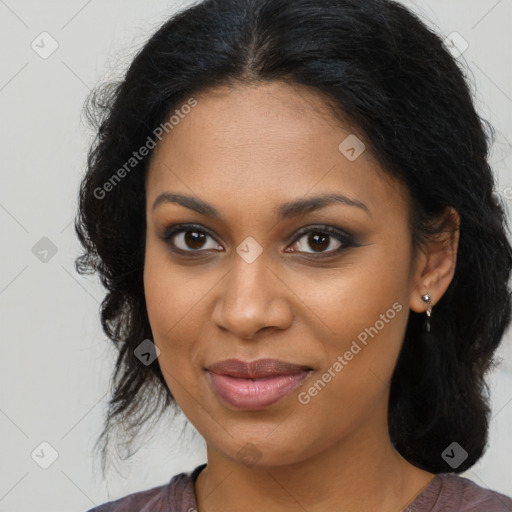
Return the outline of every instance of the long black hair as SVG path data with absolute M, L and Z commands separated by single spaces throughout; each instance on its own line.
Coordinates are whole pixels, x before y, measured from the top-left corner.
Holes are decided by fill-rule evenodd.
M 75 228 L 84 251 L 75 261 L 78 273 L 98 273 L 107 291 L 101 307 L 102 327 L 119 351 L 112 378 L 113 390 L 104 427 L 96 446 L 102 445 L 103 470 L 113 430 L 118 430 L 131 440 L 150 416 L 176 405 L 157 363 L 146 365 L 134 355 L 134 350 L 144 339 L 153 339 L 146 308 L 143 284 L 145 237 L 145 179 L 152 152 L 134 162 L 133 152 L 149 144 L 168 117 L 198 93 L 220 85 L 255 84 L 271 80 L 304 85 L 322 94 L 344 122 L 349 118 L 386 171 L 407 186 L 412 201 L 411 236 L 416 248 L 444 227 L 435 221 L 450 206 L 460 215 L 460 235 L 455 276 L 433 312 L 430 345 L 421 342 L 422 315 L 410 311 L 404 342 L 391 382 L 389 409 L 389 434 L 396 449 L 411 463 L 433 473 L 452 471 L 440 454 L 455 440 L 469 455 L 453 472 L 461 472 L 472 466 L 483 454 L 487 441 L 490 406 L 484 375 L 493 363 L 493 355 L 510 321 L 511 299 L 508 283 L 512 260 L 504 208 L 494 193 L 494 178 L 487 160 L 494 129 L 476 113 L 464 72 L 438 35 L 400 4 L 389 0 L 203 0 L 171 17 L 135 56 L 123 80 L 97 87 L 86 105 L 86 112 L 98 133 L 89 151 L 87 171 L 81 184 Z

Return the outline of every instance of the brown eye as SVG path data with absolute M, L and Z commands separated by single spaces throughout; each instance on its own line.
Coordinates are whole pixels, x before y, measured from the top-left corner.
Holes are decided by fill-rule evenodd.
M 291 252 L 301 252 L 315 256 L 320 256 L 324 255 L 329 256 L 340 252 L 345 249 L 355 245 L 354 241 L 351 235 L 342 231 L 325 226 L 320 228 L 314 229 L 304 232 L 298 237 L 292 246 L 295 249 Z
M 332 235 L 318 231 L 310 231 L 312 232 L 302 236 L 296 243 L 300 252 L 310 252 L 305 249 L 310 248 L 315 252 L 327 252 L 336 251 L 342 244 L 339 240 L 335 240 Z M 305 240 L 302 243 L 301 240 Z
M 183 240 L 186 246 L 193 249 L 200 249 L 205 245 L 206 234 L 195 231 L 186 231 L 184 234 Z
M 325 235 L 321 233 L 317 233 L 311 232 L 308 236 L 307 242 L 312 249 L 313 247 L 315 251 L 317 250 L 322 252 L 328 248 L 330 240 L 330 235 Z
M 202 230 L 191 228 L 185 229 L 175 230 L 171 233 L 165 236 L 166 242 L 175 247 L 177 250 L 185 252 L 197 252 L 205 250 L 215 250 L 222 249 L 213 239 L 209 234 Z

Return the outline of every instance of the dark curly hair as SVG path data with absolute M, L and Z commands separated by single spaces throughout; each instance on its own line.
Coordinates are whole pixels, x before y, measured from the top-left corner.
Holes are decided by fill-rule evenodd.
M 423 315 L 410 311 L 404 342 L 392 377 L 389 407 L 389 431 L 394 446 L 411 464 L 434 473 L 450 471 L 440 453 L 455 440 L 468 452 L 468 457 L 454 472 L 466 471 L 483 455 L 487 442 L 490 409 L 485 374 L 495 363 L 493 356 L 511 319 L 511 296 L 508 282 L 512 261 L 505 208 L 494 193 L 495 182 L 487 159 L 495 130 L 476 113 L 464 71 L 445 47 L 441 38 L 398 2 L 383 0 L 204 0 L 172 16 L 149 40 L 138 53 L 121 81 L 98 86 L 84 108 L 97 133 L 88 155 L 86 173 L 81 184 L 75 229 L 85 251 L 76 260 L 76 270 L 82 274 L 97 272 L 107 292 L 101 306 L 102 327 L 119 352 L 112 378 L 112 393 L 103 430 L 95 446 L 101 446 L 103 472 L 113 428 L 127 437 L 129 447 L 148 418 L 176 406 L 158 364 L 144 365 L 133 352 L 144 339 L 153 339 L 146 308 L 143 281 L 145 242 L 145 181 L 152 150 L 127 172 L 126 165 L 139 147 L 148 146 L 157 128 L 191 96 L 218 86 L 278 81 L 309 86 L 312 92 L 322 93 L 344 124 L 348 118 L 386 171 L 408 187 L 413 207 L 410 221 L 413 244 L 417 248 L 447 227 L 440 220 L 447 207 L 453 207 L 460 216 L 460 234 L 455 275 L 432 317 L 431 343 L 426 344 L 421 336 Z

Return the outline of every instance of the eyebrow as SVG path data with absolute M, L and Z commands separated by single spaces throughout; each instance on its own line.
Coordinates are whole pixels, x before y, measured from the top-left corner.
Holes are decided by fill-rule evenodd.
M 332 204 L 341 204 L 358 208 L 363 210 L 371 217 L 371 213 L 367 205 L 358 200 L 353 199 L 341 194 L 326 194 L 287 202 L 275 208 L 275 213 L 280 220 L 283 220 L 309 213 L 328 206 Z M 159 195 L 155 200 L 152 207 L 152 211 L 162 204 L 169 203 L 176 203 L 182 206 L 195 211 L 200 214 L 220 219 L 223 217 L 216 208 L 200 199 L 187 195 L 164 192 Z

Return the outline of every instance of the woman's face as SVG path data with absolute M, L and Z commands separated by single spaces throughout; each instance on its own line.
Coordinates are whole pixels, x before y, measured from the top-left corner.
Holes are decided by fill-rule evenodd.
M 275 83 L 251 87 L 221 88 L 195 97 L 197 105 L 183 110 L 179 121 L 159 143 L 152 158 L 147 181 L 147 230 L 144 278 L 147 307 L 155 344 L 160 351 L 158 361 L 170 390 L 186 416 L 206 440 L 209 448 L 228 458 L 249 464 L 273 465 L 293 463 L 340 444 L 379 443 L 387 434 L 387 404 L 390 381 L 403 339 L 411 301 L 420 277 L 414 266 L 409 225 L 408 196 L 404 187 L 384 172 L 348 129 L 341 127 L 324 107 L 321 98 L 304 88 Z M 242 367 L 213 368 L 214 364 L 231 358 L 243 361 L 275 359 L 295 365 L 290 370 L 264 363 L 254 367 L 255 375 Z

